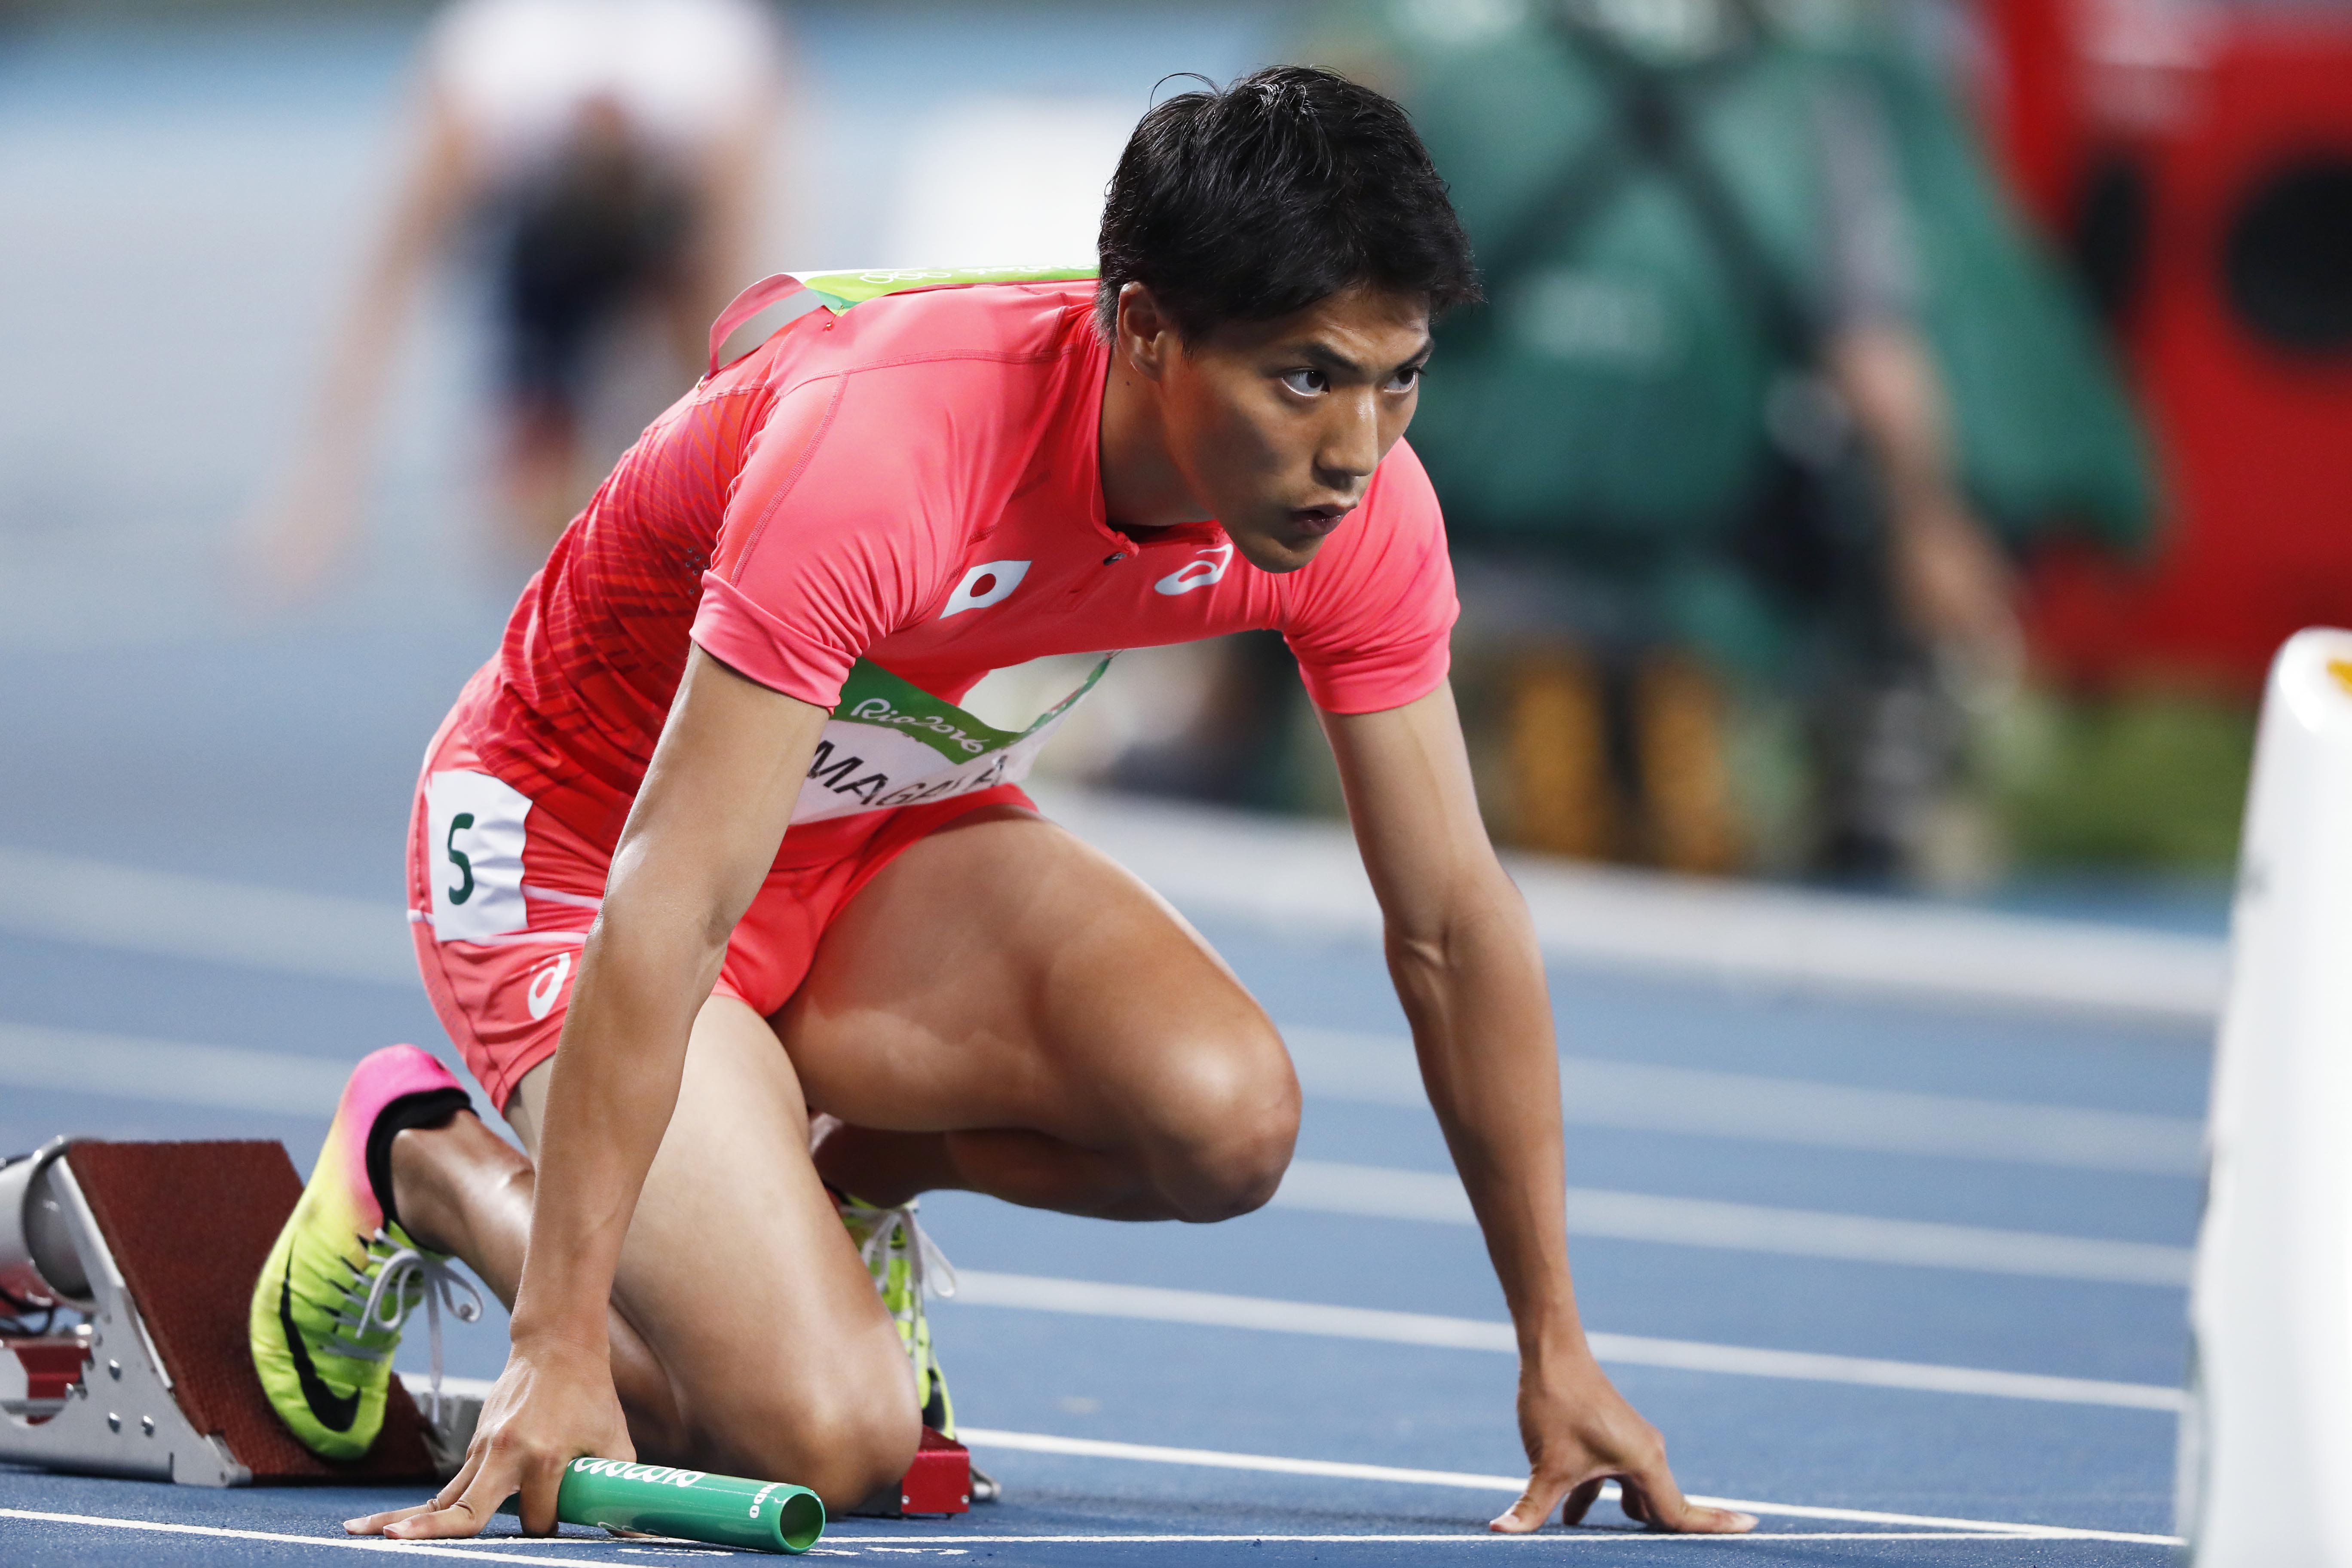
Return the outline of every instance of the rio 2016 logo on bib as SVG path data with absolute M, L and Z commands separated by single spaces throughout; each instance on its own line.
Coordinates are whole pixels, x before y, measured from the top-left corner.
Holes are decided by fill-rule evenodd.
M 845 683 L 838 706 L 821 733 L 792 821 L 799 823 L 940 800 L 1024 779 L 1035 755 L 1072 706 L 1096 684 L 1110 662 L 1106 655 L 1078 689 L 1021 731 L 1000 730 L 866 660 L 859 660 Z

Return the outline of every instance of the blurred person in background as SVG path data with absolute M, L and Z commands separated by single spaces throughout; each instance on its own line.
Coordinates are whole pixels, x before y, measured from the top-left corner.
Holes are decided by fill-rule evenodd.
M 770 140 L 780 102 L 781 37 L 775 18 L 755 0 L 459 0 L 436 21 L 425 48 L 415 151 L 337 333 L 299 453 L 245 537 L 264 598 L 305 597 L 356 544 L 385 384 L 427 269 L 460 246 L 480 262 L 497 338 L 497 482 L 501 553 L 535 568 L 615 454 L 591 448 L 586 416 L 630 327 L 650 323 L 671 363 L 653 382 L 646 418 L 697 376 L 707 324 L 750 274 Z
M 1986 851 L 1948 842 L 1970 725 L 2012 686 L 2022 658 L 2012 599 L 2011 551 L 2055 524 L 2128 542 L 2145 529 L 2150 503 L 2137 430 L 2084 313 L 2011 220 L 1935 68 L 1870 0 L 1357 0 L 1323 14 L 1317 56 L 1394 89 L 1410 106 L 1472 234 L 1493 305 L 1448 326 L 1416 431 L 1463 554 L 1465 665 L 1486 672 L 1486 781 L 1509 837 L 1549 851 L 1720 873 L 1762 859 L 1837 879 L 1952 879 Z M 1746 757 L 1734 761 L 1742 712 L 1779 717 L 1801 780 L 1776 847 Z

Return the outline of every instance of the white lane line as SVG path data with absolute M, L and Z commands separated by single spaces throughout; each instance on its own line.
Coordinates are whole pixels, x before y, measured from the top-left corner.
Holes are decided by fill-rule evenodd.
M 961 1303 L 1089 1316 L 1242 1329 L 1512 1354 L 1518 1349 L 1513 1329 L 1505 1322 L 1129 1285 L 962 1270 L 955 1300 Z M 1587 1335 L 1594 1353 L 1603 1362 L 1717 1373 L 2164 1412 L 2182 1409 L 2182 1391 L 2164 1386 L 1597 1332 Z
M 1551 957 L 1735 984 L 2123 1013 L 2203 1026 L 2214 1020 L 2226 980 L 2226 944 L 2214 940 L 1868 898 L 1677 879 L 1516 858 L 1509 864 Z M 0 847 L 0 931 L 339 979 L 416 984 L 399 906 L 145 869 L 26 848 Z M 1039 786 L 1049 813 L 1119 859 L 1181 908 L 1300 932 L 1378 938 L 1380 913 L 1345 828 Z
M 1450 1533 L 1180 1534 L 934 1535 L 926 1531 L 890 1536 L 826 1535 L 821 1546 L 867 1548 L 879 1552 L 919 1552 L 928 1548 L 989 1544 L 1292 1544 L 1365 1545 L 1542 1542 L 1552 1545 L 1769 1541 L 2033 1541 L 2084 1539 L 2178 1545 L 2171 1538 L 2042 1529 L 2031 1526 L 1975 1531 L 1789 1532 L 1746 1536 L 1666 1536 L 1634 1531 L 1547 1531 L 1528 1535 L 1500 1535 L 1467 1529 Z M 604 1557 L 556 1557 L 542 1552 L 519 1553 L 500 1547 L 534 1545 L 605 1548 L 607 1552 L 634 1551 L 633 1544 L 616 1541 L 395 1542 L 374 1538 L 337 1538 L 1 1508 L 0 1517 L 63 1525 L 473 1560 L 595 1563 Z
M 1746 1541 L 1791 1542 L 1975 1541 L 2044 1541 L 2067 1538 L 2063 1534 L 2017 1530 L 1935 1531 L 1775 1531 L 1738 1536 L 1667 1536 L 1629 1528 L 1566 1531 L 1552 1529 L 1528 1535 L 1503 1535 L 1468 1525 L 1447 1533 L 1304 1533 L 935 1534 L 919 1523 L 898 1535 L 826 1535 L 810 1555 L 855 1555 L 858 1546 L 880 1553 L 966 1555 L 948 1549 L 974 1545 L 1039 1544 L 1295 1544 L 1372 1545 L 1538 1542 L 1555 1545 L 1602 1545 L 1633 1542 L 1690 1543 Z M 643 1544 L 676 1548 L 675 1538 L 654 1538 Z M 561 1544 L 604 1547 L 608 1542 L 572 1540 Z M 630 1551 L 632 1546 L 617 1541 L 608 1543 L 615 1551 Z M 501 1538 L 504 1545 L 529 1545 L 534 1542 Z
M 26 848 L 0 847 L 0 931 L 331 979 L 417 986 L 419 982 L 403 910 L 395 904 L 263 887 L 215 879 L 143 869 Z
M 498 1550 L 495 1546 L 470 1544 L 462 1548 L 446 1544 L 388 1541 L 382 1538 L 297 1534 L 152 1521 L 6 1508 L 0 1508 L 0 1519 L 206 1538 L 244 1541 L 400 1554 L 425 1555 L 475 1560 L 488 1559 L 534 1563 L 556 1561 L 595 1562 L 596 1558 L 551 1558 L 541 1552 L 520 1554 Z M 575 1543 L 583 1546 L 593 1544 L 584 1541 Z
M 1580 1122 L 1856 1148 L 2181 1174 L 2201 1170 L 2201 1126 L 2185 1119 L 1996 1102 L 1568 1058 L 1562 1064 L 1568 1114 Z M 0 931 L 330 978 L 413 985 L 416 978 L 402 911 L 369 901 L 121 866 L 31 849 L 0 847 Z M 1424 1102 L 1408 1043 L 1391 1037 L 1296 1026 L 1285 1031 L 1309 1090 L 1327 1096 L 1416 1106 Z M 1897 905 L 1884 919 L 1905 919 Z
M 1695 1543 L 1746 1540 L 1779 1542 L 1797 1541 L 1879 1542 L 1884 1541 L 2042 1541 L 2071 1538 L 2075 1532 L 2029 1526 L 1974 1531 L 1932 1530 L 1920 1531 L 1774 1531 L 1738 1536 L 1666 1536 L 1630 1528 L 1605 1528 L 1573 1531 L 1552 1529 L 1528 1535 L 1505 1535 L 1467 1525 L 1444 1533 L 1304 1533 L 935 1534 L 920 1523 L 895 1535 L 845 1535 L 827 1533 L 814 1555 L 826 1555 L 824 1548 L 864 1547 L 882 1553 L 919 1553 L 939 1548 L 973 1545 L 1036 1544 L 1431 1544 L 1538 1542 L 1594 1545 L 1630 1542 Z M 542 1544 L 631 1550 L 625 1542 L 562 1538 Z M 481 1543 L 485 1547 L 532 1546 L 543 1542 L 499 1537 Z M 2176 1544 L 2171 1538 L 2119 1536 L 2114 1538 L 2153 1544 Z M 462 1549 L 476 1542 L 458 1539 L 443 1544 Z M 677 1538 L 654 1538 L 649 1543 L 656 1546 L 675 1542 Z
M 1930 1541 L 2045 1541 L 2061 1537 L 2010 1531 L 1779 1531 L 1744 1535 L 1664 1535 L 1638 1530 L 1548 1531 L 1514 1536 L 1466 1529 L 1451 1534 L 1066 1535 L 825 1537 L 828 1542 L 921 1542 L 923 1545 L 1088 1543 L 1093 1544 L 1223 1543 L 1276 1544 L 1446 1544 L 1485 1542 L 1531 1542 L 1553 1545 L 1602 1545 L 1631 1542 L 1694 1545 L 1738 1542 Z M 880 1551 L 922 1549 L 909 1544 L 875 1547 Z
M 1874 898 L 1596 868 L 1513 855 L 1505 863 L 1526 898 L 1545 954 L 1564 961 L 1730 985 L 2114 1013 L 2209 1027 L 2217 1016 L 2227 979 L 2227 944 L 2218 940 Z M 1381 916 L 1346 826 L 1032 784 L 1047 814 L 1121 862 L 1179 907 L 1202 917 L 1236 919 L 1290 936 L 1379 939 Z
M 2085 1540 L 2166 1546 L 2181 1545 L 2178 1538 L 2035 1525 L 1953 1521 L 1949 1529 L 1821 1532 L 1774 1532 L 1748 1537 L 1666 1536 L 1632 1531 L 1559 1531 L 1513 1536 L 1467 1529 L 1449 1533 L 1070 1534 L 1004 1535 L 908 1533 L 888 1536 L 828 1534 L 826 1543 L 878 1548 L 992 1544 L 1298 1543 L 1360 1544 L 1542 1542 L 1594 1544 L 1635 1541 L 1703 1543 L 1710 1541 Z M 304 1545 L 398 1554 L 524 1562 L 595 1562 L 593 1557 L 550 1557 L 544 1547 L 618 1548 L 619 1542 L 592 1541 L 409 1542 L 373 1538 L 311 1535 L 0 1507 L 0 1519 L 205 1538 Z M 1036 1435 L 974 1432 L 964 1435 L 982 1446 L 1242 1468 L 1267 1467 L 1223 1463 L 1256 1457 L 1091 1443 L 1084 1447 L 1045 1447 L 1044 1441 L 1003 1442 Z M 1695 1498 L 1694 1502 L 1794 1517 L 1832 1517 L 1935 1525 L 1943 1521 Z M 518 1546 L 543 1548 L 522 1554 L 510 1550 Z M 1504 1490 L 1517 1491 L 1521 1483 L 1507 1480 Z M 1136 1453 L 1102 1452 L 1134 1447 Z
M 2194 1119 L 1869 1089 L 1737 1073 L 1636 1064 L 1562 1055 L 1563 1113 L 1571 1123 L 1848 1149 L 2192 1177 L 2203 1173 L 2203 1123 Z M 1410 1040 L 1398 1037 L 1286 1024 L 1281 1029 L 1307 1092 L 1318 1098 L 1419 1109 L 1428 1103 Z
M 1572 1187 L 1567 1197 L 1572 1236 L 2095 1281 L 2175 1286 L 2185 1285 L 2194 1255 L 2187 1248 Z M 0 1086 L 323 1118 L 335 1104 L 350 1066 L 329 1058 L 0 1023 Z M 1458 1179 L 1451 1174 L 1299 1160 L 1286 1174 L 1274 1205 L 1307 1211 L 1465 1225 L 1475 1223 Z
M 959 1428 L 958 1437 L 968 1445 L 1050 1454 L 1414 1485 L 1430 1485 L 1517 1495 L 1526 1486 L 1526 1477 L 1428 1470 L 1149 1445 L 981 1428 Z M 1695 1496 L 1690 1500 L 1705 1505 L 1735 1509 L 1761 1516 L 2061 1538 L 2116 1541 L 2151 1544 L 2178 1544 L 2174 1538 L 2016 1522 L 1952 1518 Z M 1604 1489 L 1605 1498 L 1616 1495 L 1612 1487 Z
M 2194 1255 L 2188 1248 L 1576 1188 L 1569 1190 L 1569 1224 L 1573 1236 L 2096 1281 L 2175 1286 L 2185 1285 Z M 0 1023 L 0 1086 L 323 1118 L 335 1103 L 350 1067 L 329 1058 Z M 1295 1162 L 1274 1201 L 1275 1205 L 1315 1212 L 1469 1225 L 1475 1222 L 1457 1178 L 1449 1174 L 1310 1161 Z
M 0 1023 L 0 1084 L 12 1089 L 48 1090 L 326 1119 L 331 1115 L 353 1063 L 288 1053 Z
M 2195 1255 L 2187 1247 L 1572 1187 L 1566 1197 L 1570 1238 L 1599 1237 L 1826 1258 L 2114 1283 L 2185 1288 Z M 1475 1216 L 1458 1178 L 1451 1174 L 1299 1159 L 1286 1172 L 1273 1205 L 1318 1212 L 1475 1226 Z

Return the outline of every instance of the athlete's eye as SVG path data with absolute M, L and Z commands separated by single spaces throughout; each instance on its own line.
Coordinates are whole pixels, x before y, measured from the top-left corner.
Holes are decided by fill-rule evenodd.
M 1423 366 L 1414 365 L 1400 369 L 1384 386 L 1385 391 L 1400 394 L 1412 391 L 1417 385 L 1423 374 Z
M 1328 389 L 1328 381 L 1323 373 L 1318 370 L 1302 368 L 1284 373 L 1280 379 L 1288 389 L 1303 396 L 1318 395 Z

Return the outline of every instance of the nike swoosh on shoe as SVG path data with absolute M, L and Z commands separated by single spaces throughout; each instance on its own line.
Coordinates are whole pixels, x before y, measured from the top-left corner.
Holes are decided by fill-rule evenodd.
M 300 1391 L 311 1415 L 329 1430 L 343 1433 L 351 1429 L 359 1410 L 360 1392 L 336 1396 L 319 1374 L 293 1317 L 290 1295 L 290 1276 L 292 1258 L 289 1250 L 278 1314 L 286 1334 Z

